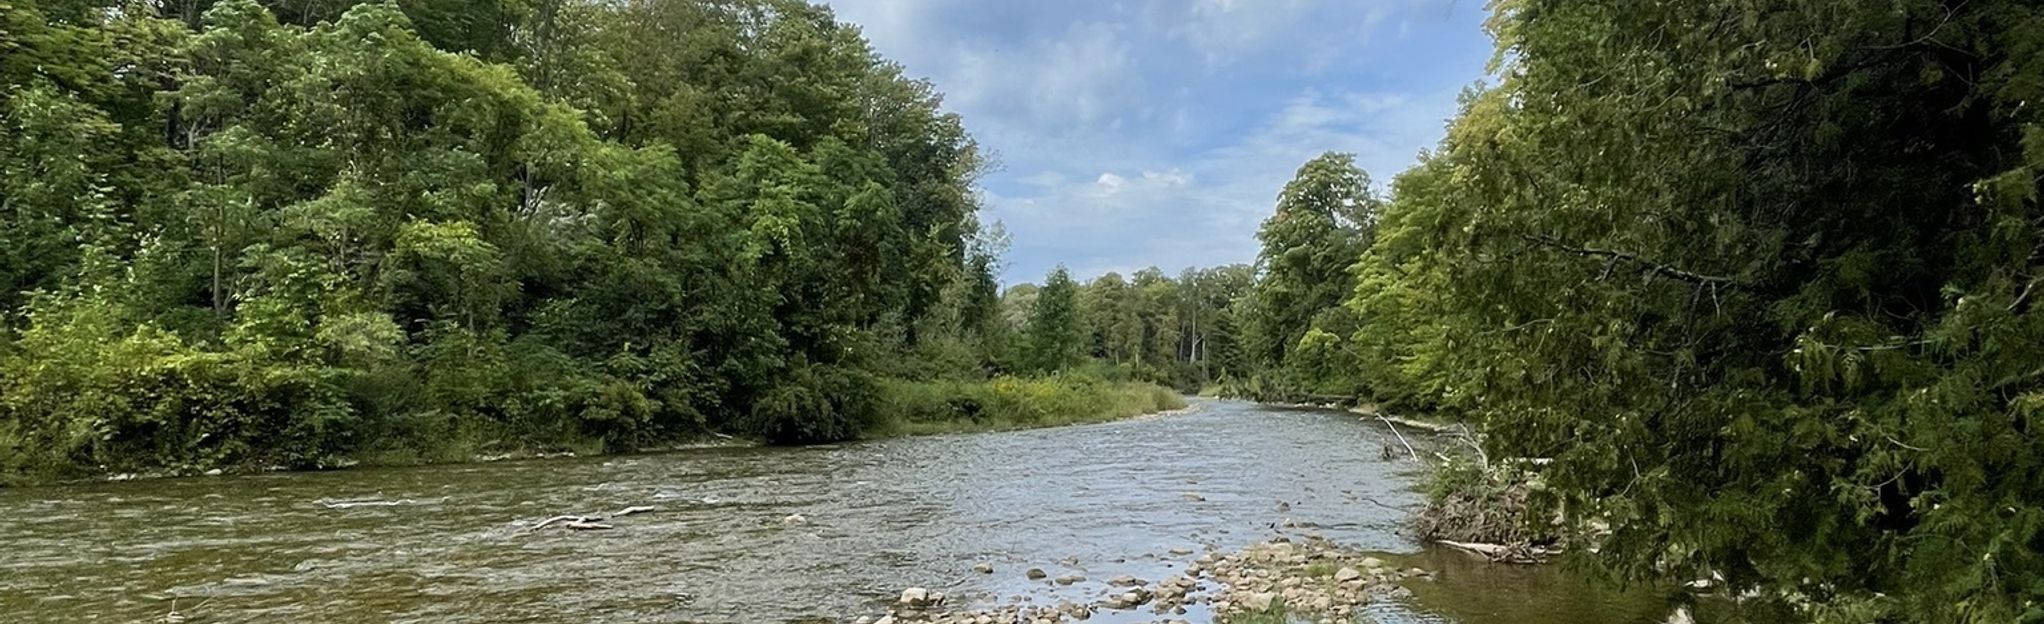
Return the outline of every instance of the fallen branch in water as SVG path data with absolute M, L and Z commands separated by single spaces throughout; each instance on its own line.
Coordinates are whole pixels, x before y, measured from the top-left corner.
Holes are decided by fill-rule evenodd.
M 613 519 L 639 513 L 644 513 L 656 511 L 657 509 L 651 506 L 630 506 L 610 514 L 609 518 Z
M 603 522 L 631 515 L 658 511 L 655 506 L 629 506 L 607 515 L 561 515 L 545 519 L 525 529 L 526 532 L 534 532 L 557 524 L 569 530 L 609 530 L 616 527 Z
M 359 507 L 374 507 L 397 506 L 410 503 L 410 499 L 401 499 L 397 500 L 371 500 L 349 501 L 318 501 L 324 508 L 332 510 L 341 510 Z
M 575 515 L 562 515 L 549 518 L 541 521 L 527 528 L 527 532 L 536 531 L 559 522 L 580 523 L 593 522 L 602 519 Z
M 1470 553 L 1485 557 L 1488 561 L 1507 563 L 1526 564 L 1541 563 L 1551 554 L 1547 549 L 1522 545 L 1509 545 L 1438 540 L 1437 543 Z
M 1404 446 L 1414 461 L 1419 461 L 1420 457 L 1402 434 L 1390 420 L 1379 414 L 1378 418 L 1385 423 Z
M 1417 508 L 1397 506 L 1382 502 L 1374 498 L 1366 496 L 1356 496 L 1358 500 L 1365 501 L 1390 510 L 1408 514 L 1416 513 L 1419 511 Z

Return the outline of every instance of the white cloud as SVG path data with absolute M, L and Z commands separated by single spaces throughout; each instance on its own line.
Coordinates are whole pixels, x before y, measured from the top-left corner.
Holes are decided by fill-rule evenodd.
M 1302 162 L 1324 151 L 1350 151 L 1381 186 L 1436 140 L 1462 86 L 1480 77 L 1489 50 L 1481 32 L 1482 3 L 1468 0 L 1054 0 L 1014 4 L 951 0 L 828 0 L 844 19 L 859 23 L 880 52 L 935 83 L 977 138 L 1008 167 L 987 177 L 983 222 L 1003 221 L 1013 237 L 1007 280 L 1036 280 L 1054 264 L 1065 263 L 1080 277 L 1157 265 L 1173 273 L 1185 266 L 1251 261 L 1256 253 L 1255 230 L 1269 211 L 1279 189 Z
M 1039 41 L 1028 50 L 999 50 L 962 42 L 956 52 L 958 69 L 943 83 L 967 109 L 997 109 L 1020 106 L 1021 112 L 1037 123 L 1090 125 L 1115 119 L 1114 113 L 1142 100 L 1143 80 L 1126 42 L 1122 41 L 1114 26 L 1102 23 L 1075 23 L 1059 38 Z

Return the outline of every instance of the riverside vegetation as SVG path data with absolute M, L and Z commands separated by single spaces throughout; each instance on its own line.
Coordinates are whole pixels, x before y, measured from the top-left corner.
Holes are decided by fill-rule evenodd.
M 971 182 L 984 163 L 957 119 L 820 7 L 777 0 L 379 4 L 0 0 L 0 204 L 7 338 L 0 346 L 0 473 L 17 475 L 140 466 L 323 465 L 366 453 L 450 446 L 585 444 L 616 451 L 713 430 L 796 443 L 856 437 L 898 407 L 929 428 L 1012 402 L 1002 384 L 1034 384 L 1045 396 L 1114 388 L 1091 378 L 1157 381 L 1282 401 L 1360 401 L 1467 422 L 1487 458 L 1526 459 L 1520 520 L 1570 545 L 1583 562 L 1633 581 L 1711 581 L 1739 600 L 1739 617 L 1848 622 L 2044 621 L 2044 326 L 2039 188 L 2044 172 L 2044 8 L 2025 0 L 1493 1 L 1494 83 L 1470 88 L 1442 143 L 1382 189 L 1341 153 L 1309 161 L 1279 195 L 1256 265 L 1075 280 L 1065 272 L 997 293 L 998 230 L 976 223 Z
M 625 452 L 720 432 L 791 444 L 840 440 L 875 432 L 1050 424 L 1178 407 L 1178 400 L 1073 351 L 1040 352 L 1010 325 L 1075 328 L 1071 308 L 1044 322 L 1003 319 L 995 285 L 1002 234 L 978 223 L 974 181 L 986 165 L 977 147 L 929 84 L 909 79 L 824 8 L 797 1 L 299 3 L 6 0 L 0 3 L 0 377 L 0 481 L 30 481 L 88 474 L 447 461 L 517 452 Z

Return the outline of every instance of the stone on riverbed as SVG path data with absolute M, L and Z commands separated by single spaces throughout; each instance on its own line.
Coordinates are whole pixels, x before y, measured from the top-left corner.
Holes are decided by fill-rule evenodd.
M 1008 600 L 991 600 L 998 607 L 945 611 L 943 595 L 927 591 L 919 602 L 912 596 L 890 613 L 892 619 L 868 624 L 1068 624 L 1090 619 L 1097 609 L 1124 611 L 1113 618 L 1132 617 L 1131 611 L 1150 611 L 1165 619 L 1140 621 L 1178 622 L 1170 618 L 1207 604 L 1219 622 L 1265 612 L 1281 603 L 1291 613 L 1308 621 L 1348 622 L 1375 598 L 1409 596 L 1401 581 L 1425 576 L 1323 539 L 1288 539 L 1280 537 L 1231 553 L 1206 553 L 1181 571 L 1152 585 L 1134 576 L 1122 575 L 1111 578 L 1106 591 L 1092 604 L 1029 604 L 1036 596 L 1015 596 Z M 1056 577 L 1059 584 L 1077 583 L 1085 577 L 1069 573 Z
M 1246 609 L 1252 612 L 1268 611 L 1278 596 L 1272 592 L 1255 592 L 1243 596 L 1239 604 Z
M 973 567 L 974 571 L 984 574 L 991 574 L 994 570 L 993 566 L 989 563 L 982 562 L 977 564 Z
M 1070 585 L 1087 580 L 1083 574 L 1067 574 L 1058 576 L 1054 581 L 1057 585 Z
M 942 593 L 932 592 L 922 587 L 913 587 L 903 590 L 897 602 L 900 606 L 917 609 L 933 606 L 942 602 L 943 597 Z
M 1040 568 L 1030 568 L 1025 572 L 1026 577 L 1031 580 L 1040 580 L 1045 578 L 1049 575 L 1045 571 Z

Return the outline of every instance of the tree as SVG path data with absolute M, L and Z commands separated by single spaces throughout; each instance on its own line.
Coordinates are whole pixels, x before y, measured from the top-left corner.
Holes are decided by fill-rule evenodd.
M 1354 287 L 1350 268 L 1368 243 L 1381 205 L 1370 187 L 1368 176 L 1354 165 L 1352 154 L 1328 153 L 1305 163 L 1280 194 L 1275 214 L 1264 222 L 1257 235 L 1263 246 L 1257 262 L 1260 274 L 1244 307 L 1244 338 L 1256 366 L 1265 369 L 1280 369 L 1312 328 L 1315 318 L 1340 305 Z
M 1030 369 L 1041 372 L 1056 372 L 1078 364 L 1084 360 L 1088 333 L 1078 302 L 1079 288 L 1066 269 L 1061 266 L 1052 271 L 1036 294 L 1035 300 L 1029 311 L 1027 333 Z
M 1109 272 L 1090 282 L 1080 289 L 1078 300 L 1084 322 L 1091 331 L 1088 354 L 1118 366 L 1131 362 L 1140 355 L 1142 336 L 1141 320 L 1137 308 L 1136 294 L 1128 283 L 1117 273 Z
M 1597 543 L 1599 560 L 1634 578 L 1720 578 L 1752 608 L 1832 622 L 2009 622 L 2039 617 L 2044 468 L 2032 432 L 2044 353 L 2044 318 L 2033 304 L 2044 135 L 2034 103 L 2044 96 L 2044 10 L 2026 2 L 1630 2 L 1519 0 L 1495 4 L 1501 82 L 1468 98 L 1440 149 L 1400 180 L 1352 307 L 1365 315 L 1360 342 L 1403 365 L 1366 367 L 1373 385 L 1397 396 L 1432 397 L 1463 411 L 1489 433 L 1489 456 L 1543 457 L 1541 523 L 1560 511 L 1577 543 Z

